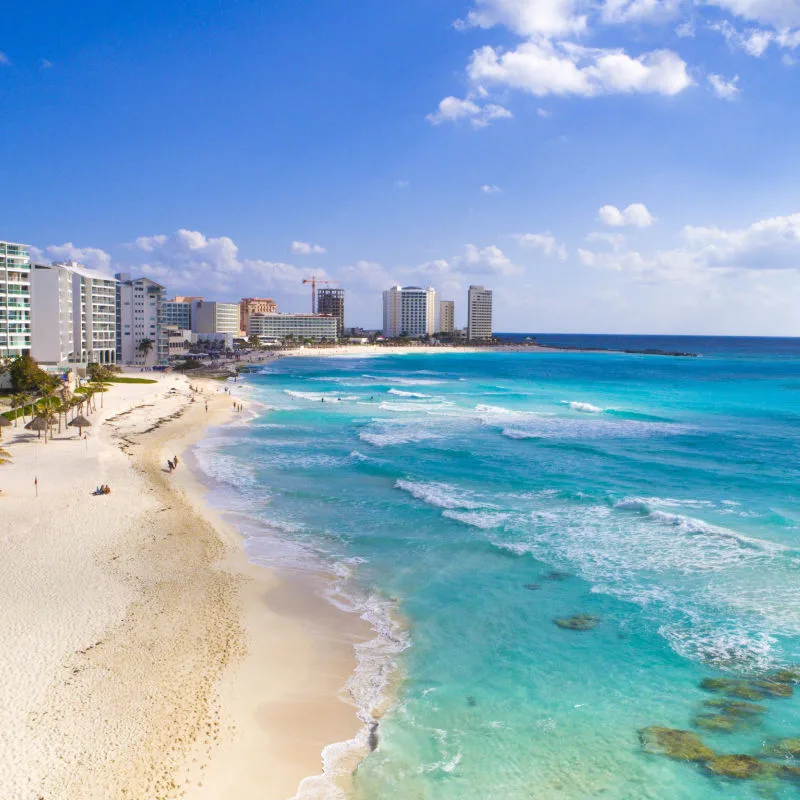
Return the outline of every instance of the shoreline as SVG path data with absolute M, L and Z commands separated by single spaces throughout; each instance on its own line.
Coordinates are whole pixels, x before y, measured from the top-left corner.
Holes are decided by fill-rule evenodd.
M 207 503 L 201 476 L 183 466 L 170 475 L 164 467 L 168 458 L 185 453 L 214 427 L 232 419 L 230 395 L 209 380 L 199 402 L 189 403 L 188 378 L 168 373 L 152 384 L 114 386 L 93 415 L 88 441 L 67 432 L 44 445 L 21 428 L 5 428 L 4 443 L 15 459 L 0 472 L 0 511 L 9 523 L 2 536 L 6 558 L 0 571 L 0 589 L 10 604 L 0 635 L 14 655 L 9 673 L 0 683 L 1 742 L 0 796 L 27 798 L 187 797 L 290 798 L 302 783 L 319 774 L 324 753 L 334 742 L 352 742 L 363 727 L 344 689 L 357 667 L 355 647 L 375 637 L 359 614 L 338 610 L 321 595 L 322 582 L 248 562 L 244 538 Z M 91 490 L 102 482 L 112 486 L 111 496 L 92 496 Z M 39 480 L 39 497 L 34 497 L 33 476 Z

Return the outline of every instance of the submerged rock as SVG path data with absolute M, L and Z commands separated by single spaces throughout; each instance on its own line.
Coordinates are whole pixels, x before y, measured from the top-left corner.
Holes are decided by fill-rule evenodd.
M 714 751 L 703 743 L 700 737 L 692 732 L 658 726 L 650 726 L 639 731 L 641 745 L 646 752 L 663 755 L 677 760 L 697 762 L 708 762 L 716 757 Z
M 800 738 L 782 738 L 766 746 L 765 750 L 768 754 L 785 758 L 788 757 L 800 759 Z
M 542 589 L 542 585 L 537 583 L 530 583 L 524 585 L 524 588 L 528 590 L 534 591 Z
M 767 710 L 766 706 L 749 702 L 726 699 L 715 699 L 703 701 L 703 706 L 716 711 L 720 714 L 737 717 L 746 717 L 758 715 L 763 713 Z
M 562 571 L 551 571 L 545 575 L 545 579 L 553 581 L 563 581 L 568 579 L 572 577 L 570 573 Z
M 793 667 L 774 671 L 774 672 L 767 674 L 766 679 L 773 682 L 791 684 L 800 683 L 800 667 Z
M 772 680 L 758 680 L 752 682 L 752 686 L 766 695 L 777 697 L 791 697 L 793 694 L 793 685 L 790 683 L 777 682 Z
M 716 775 L 741 780 L 754 778 L 770 774 L 774 771 L 771 766 L 751 756 L 742 754 L 733 755 L 716 755 L 706 763 L 708 769 Z
M 553 619 L 553 622 L 559 627 L 565 629 L 582 631 L 591 630 L 598 625 L 601 619 L 597 616 L 589 614 L 578 614 L 568 618 Z
M 705 678 L 700 685 L 704 690 L 721 693 L 746 700 L 758 700 L 763 698 L 766 693 L 747 681 L 739 679 L 727 678 Z
M 732 732 L 741 726 L 741 718 L 723 714 L 718 714 L 714 715 L 699 715 L 695 718 L 694 723 L 696 727 L 719 732 Z

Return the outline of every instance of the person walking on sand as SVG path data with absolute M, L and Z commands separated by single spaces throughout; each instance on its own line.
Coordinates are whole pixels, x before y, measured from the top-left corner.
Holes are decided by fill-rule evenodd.
M 173 462 L 176 469 L 179 463 L 179 460 L 177 455 L 175 455 L 173 459 Z

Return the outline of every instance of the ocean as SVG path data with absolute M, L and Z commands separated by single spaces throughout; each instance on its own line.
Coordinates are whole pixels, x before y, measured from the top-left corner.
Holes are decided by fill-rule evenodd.
M 392 681 L 391 704 L 373 732 L 374 749 L 355 773 L 356 800 L 573 800 L 604 797 L 613 800 L 798 797 L 790 770 L 800 765 L 800 702 L 789 679 L 763 681 L 779 669 L 800 665 L 800 341 L 688 338 L 610 337 L 607 347 L 695 352 L 698 358 L 586 352 L 445 354 L 280 360 L 241 380 L 234 392 L 248 395 L 252 416 L 215 432 L 197 447 L 195 457 L 214 485 L 213 502 L 237 516 L 251 560 L 287 569 L 330 572 L 329 600 L 370 620 L 376 639 L 360 647 L 360 666 L 349 687 L 367 727 Z M 696 734 L 703 753 L 694 762 L 669 757 L 656 726 Z M 723 754 L 749 754 L 752 779 L 732 778 Z M 540 343 L 581 345 L 588 338 L 538 335 Z M 325 764 L 335 772 L 337 749 L 331 748 Z

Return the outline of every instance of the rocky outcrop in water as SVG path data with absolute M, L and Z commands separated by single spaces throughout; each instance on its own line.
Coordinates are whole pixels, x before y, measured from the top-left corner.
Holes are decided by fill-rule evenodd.
M 577 614 L 568 618 L 558 618 L 553 620 L 554 624 L 561 628 L 570 630 L 581 631 L 586 631 L 594 628 L 600 623 L 600 617 L 589 614 Z

